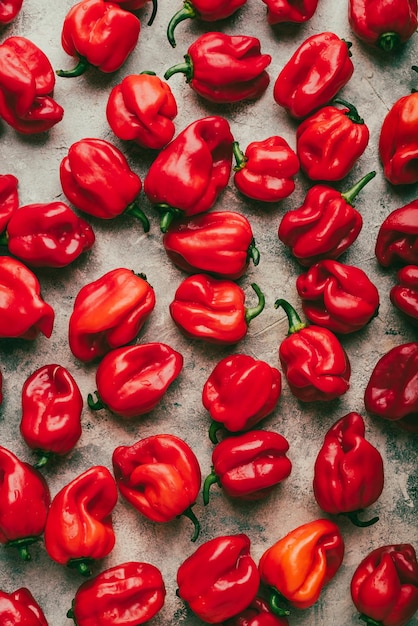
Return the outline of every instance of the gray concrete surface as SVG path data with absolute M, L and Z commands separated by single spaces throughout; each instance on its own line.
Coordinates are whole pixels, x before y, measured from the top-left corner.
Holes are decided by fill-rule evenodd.
M 376 361 L 393 346 L 418 338 L 416 333 L 392 306 L 388 296 L 395 272 L 380 269 L 374 256 L 374 243 L 381 221 L 393 210 L 416 198 L 417 186 L 394 188 L 384 180 L 376 149 L 381 122 L 393 103 L 418 85 L 418 77 L 409 69 L 418 60 L 418 44 L 416 36 L 392 58 L 366 48 L 352 34 L 347 19 L 346 2 L 320 1 L 316 14 L 305 26 L 272 28 L 266 23 L 264 3 L 252 0 L 233 17 L 216 26 L 227 33 L 255 35 L 262 41 L 262 51 L 272 55 L 270 87 L 259 100 L 224 107 L 205 103 L 192 92 L 181 75 L 171 77 L 170 84 L 179 105 L 176 127 L 180 130 L 193 120 L 211 114 L 222 114 L 229 120 L 234 137 L 244 147 L 251 141 L 279 133 L 294 147 L 296 125 L 273 101 L 273 84 L 281 68 L 299 44 L 311 34 L 329 30 L 350 41 L 355 73 L 340 95 L 355 104 L 369 126 L 371 135 L 368 149 L 347 178 L 336 186 L 343 191 L 372 169 L 378 174 L 357 199 L 365 223 L 357 241 L 340 260 L 363 268 L 378 287 L 381 299 L 380 313 L 365 330 L 342 339 L 352 364 L 351 388 L 344 397 L 329 404 L 302 405 L 293 397 L 285 382 L 276 410 L 261 426 L 278 431 L 288 439 L 293 467 L 290 477 L 265 501 L 248 505 L 230 501 L 216 487 L 212 492 L 210 506 L 205 508 L 200 497 L 194 509 L 201 522 L 201 534 L 196 545 L 190 542 L 191 526 L 186 518 L 165 525 L 148 522 L 121 499 L 113 514 L 117 545 L 109 556 L 95 565 L 94 572 L 131 559 L 148 561 L 161 568 L 167 589 L 166 604 L 152 623 L 156 626 L 171 624 L 201 624 L 176 595 L 176 572 L 179 564 L 203 542 L 218 535 L 246 532 L 252 541 L 252 554 L 257 561 L 267 547 L 296 526 L 322 516 L 314 499 L 311 485 L 313 464 L 326 430 L 338 419 L 350 411 L 357 411 L 365 417 L 368 439 L 381 451 L 385 466 L 385 490 L 370 512 L 381 520 L 370 528 L 358 529 L 343 519 L 337 519 L 347 545 L 343 565 L 316 605 L 304 611 L 294 611 L 289 621 L 292 626 L 350 625 L 360 623 L 349 593 L 350 578 L 362 557 L 375 547 L 393 542 L 417 542 L 417 438 L 366 414 L 362 398 L 365 386 Z M 197 454 L 204 477 L 210 470 L 212 446 L 206 436 L 208 417 L 200 402 L 203 384 L 217 362 L 231 352 L 244 352 L 278 366 L 277 348 L 288 329 L 282 310 L 274 310 L 274 301 L 281 296 L 299 306 L 294 282 L 301 269 L 277 239 L 277 227 L 284 212 L 300 205 L 310 183 L 299 173 L 295 193 L 279 204 L 265 208 L 238 195 L 231 180 L 215 207 L 243 212 L 252 224 L 261 257 L 259 267 L 251 267 L 239 282 L 253 303 L 250 285 L 255 280 L 266 293 L 266 309 L 252 322 L 247 337 L 237 346 L 222 348 L 187 341 L 172 323 L 167 309 L 184 274 L 169 262 L 162 247 L 157 216 L 142 195 L 142 205 L 152 221 L 148 235 L 134 219 L 122 218 L 106 223 L 91 219 L 97 239 L 92 251 L 64 270 L 38 271 L 44 297 L 55 309 L 56 317 L 52 338 L 0 343 L 0 365 L 4 378 L 4 402 L 0 409 L 0 442 L 27 462 L 34 458 L 19 435 L 21 386 L 27 377 L 40 366 L 57 361 L 68 368 L 77 381 L 84 396 L 95 389 L 95 365 L 83 365 L 72 356 L 67 343 L 67 327 L 76 294 L 84 284 L 119 266 L 145 273 L 156 291 L 157 305 L 138 341 L 143 342 L 162 340 L 180 351 L 184 357 L 184 369 L 159 406 L 150 414 L 132 422 L 122 422 L 106 411 L 92 413 L 85 404 L 82 418 L 83 434 L 74 452 L 44 471 L 53 495 L 70 480 L 95 463 L 111 467 L 111 454 L 116 445 L 131 443 L 150 434 L 173 433 L 183 437 Z M 182 3 L 161 1 L 154 25 L 146 27 L 150 6 L 141 11 L 142 29 L 137 47 L 121 70 L 109 76 L 93 70 L 76 79 L 57 78 L 55 96 L 65 110 L 64 120 L 47 134 L 22 138 L 4 123 L 0 123 L 0 173 L 12 173 L 19 178 L 20 205 L 64 199 L 58 175 L 59 163 L 73 142 L 84 137 L 99 137 L 114 142 L 127 156 L 132 167 L 143 178 L 153 156 L 116 139 L 106 121 L 105 108 L 110 88 L 128 74 L 151 69 L 161 76 L 168 67 L 182 60 L 189 44 L 202 32 L 216 28 L 197 22 L 185 22 L 177 28 L 177 48 L 172 51 L 164 35 L 169 18 Z M 51 626 L 70 624 L 65 614 L 81 581 L 77 574 L 51 562 L 41 542 L 32 548 L 32 562 L 18 562 L 15 554 L 0 546 L 0 588 L 9 591 L 27 585 L 40 603 Z M 73 1 L 24 0 L 22 11 L 14 23 L 0 32 L 0 41 L 11 35 L 22 35 L 32 40 L 48 55 L 54 68 L 71 67 L 73 62 L 60 47 L 60 32 L 64 17 Z

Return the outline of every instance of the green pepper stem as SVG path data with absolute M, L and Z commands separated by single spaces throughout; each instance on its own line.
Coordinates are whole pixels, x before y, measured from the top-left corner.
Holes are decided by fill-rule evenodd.
M 153 23 L 157 13 L 158 7 L 158 5 L 157 0 L 152 0 L 152 12 L 149 21 L 147 22 L 147 26 L 151 26 Z
M 254 238 L 253 238 L 249 246 L 247 253 L 247 257 L 248 259 L 252 259 L 254 265 L 256 266 L 259 264 L 260 258 L 260 253 L 257 247 L 256 247 Z
M 360 614 L 359 617 L 361 620 L 366 622 L 368 626 L 381 626 L 382 623 L 375 620 L 369 617 L 364 614 Z
M 124 213 L 131 215 L 140 220 L 143 226 L 144 232 L 149 232 L 150 228 L 150 222 L 145 214 L 139 206 L 139 200 L 137 199 L 128 205 Z
M 56 70 L 56 74 L 61 77 L 71 78 L 80 76 L 90 67 L 90 63 L 84 57 L 80 57 L 78 63 L 73 69 L 69 70 Z
M 352 205 L 354 199 L 367 183 L 376 176 L 376 171 L 372 171 L 367 174 L 355 184 L 352 188 L 345 192 L 341 194 L 342 198 L 349 204 Z
M 30 536 L 10 541 L 6 544 L 8 548 L 9 547 L 15 548 L 18 550 L 21 560 L 26 561 L 31 561 L 31 556 L 28 550 L 28 546 L 35 542 L 39 540 L 39 536 Z
M 341 98 L 335 98 L 332 102 L 336 104 L 340 104 L 349 109 L 345 114 L 353 123 L 358 124 L 364 124 L 364 119 L 359 115 L 357 110 L 355 106 Z
M 194 532 L 191 538 L 191 541 L 194 542 L 196 541 L 199 535 L 200 531 L 200 525 L 199 521 L 194 513 L 192 509 L 192 505 L 185 510 L 182 514 L 183 515 L 192 521 L 194 525 Z
M 3 246 L 8 246 L 8 239 L 7 230 L 4 230 L 0 235 L 0 245 Z
M 187 19 L 192 19 L 196 17 L 197 13 L 191 2 L 185 0 L 183 6 L 170 20 L 167 29 L 167 37 L 170 44 L 174 49 L 176 47 L 176 43 L 175 39 L 174 34 L 175 29 L 179 23 Z
M 234 141 L 232 145 L 233 155 L 237 164 L 233 167 L 234 171 L 239 171 L 244 168 L 246 163 L 247 163 L 248 159 L 245 155 L 241 149 L 239 145 L 239 142 L 235 141 Z
M 155 207 L 159 212 L 161 216 L 160 219 L 160 229 L 162 233 L 166 233 L 171 223 L 175 217 L 181 217 L 182 211 L 171 206 L 167 204 L 162 203 L 155 206 Z
M 385 52 L 391 53 L 395 50 L 400 47 L 401 43 L 400 37 L 397 33 L 393 32 L 388 32 L 380 35 L 377 41 L 377 46 Z
M 181 73 L 185 74 L 186 78 L 186 82 L 188 83 L 192 80 L 193 76 L 193 65 L 190 57 L 187 53 L 184 57 L 185 61 L 169 68 L 165 73 L 163 77 L 167 80 L 172 76 L 177 73 Z
M 282 306 L 287 316 L 289 324 L 288 335 L 290 335 L 301 330 L 307 326 L 307 324 L 302 322 L 298 314 L 292 305 L 287 302 L 288 301 L 281 299 L 276 300 L 274 305 L 276 309 Z
M 95 391 L 94 394 L 96 397 L 96 401 L 95 399 L 94 401 L 93 394 L 88 394 L 87 401 L 89 408 L 96 411 L 105 408 L 106 406 L 101 399 L 97 391 Z
M 251 287 L 255 292 L 258 298 L 258 304 L 254 307 L 245 309 L 245 320 L 248 326 L 252 319 L 253 319 L 260 314 L 263 310 L 265 306 L 265 299 L 264 295 L 258 285 L 252 282 Z
M 344 515 L 356 526 L 361 528 L 370 526 L 376 523 L 379 519 L 379 517 L 377 516 L 371 519 L 366 521 L 362 521 L 358 518 L 358 514 L 362 512 L 362 509 L 355 511 L 342 514 Z
M 75 602 L 74 599 L 73 599 L 71 608 L 67 611 L 66 616 L 68 618 L 73 619 L 74 623 L 76 624 L 75 616 L 74 611 L 74 606 Z
M 91 576 L 92 572 L 90 566 L 93 561 L 93 559 L 86 557 L 82 557 L 80 558 L 70 559 L 67 564 L 68 567 L 72 569 L 76 569 L 81 575 L 86 577 Z
M 218 478 L 215 472 L 213 466 L 211 472 L 204 481 L 202 494 L 203 498 L 203 502 L 205 506 L 209 503 L 209 495 L 210 489 L 213 484 L 217 484 L 220 485 L 219 479 Z
M 219 423 L 214 420 L 212 420 L 212 422 L 209 428 L 209 438 L 212 443 L 216 444 L 218 443 L 217 432 L 220 430 L 221 426 Z
M 38 459 L 34 466 L 36 469 L 40 469 L 46 465 L 48 463 L 52 456 L 52 452 L 48 451 L 38 450 Z
M 285 599 L 282 594 L 275 589 L 272 589 L 270 594 L 269 601 L 270 608 L 273 613 L 279 617 L 284 617 L 290 615 L 290 611 L 287 609 L 285 609 L 280 605 Z

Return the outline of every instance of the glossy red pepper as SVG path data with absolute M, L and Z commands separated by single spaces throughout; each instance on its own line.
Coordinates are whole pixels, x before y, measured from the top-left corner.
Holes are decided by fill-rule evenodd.
M 64 19 L 61 35 L 61 42 L 63 50 L 69 55 L 78 59 L 77 65 L 72 70 L 57 70 L 57 75 L 63 77 L 74 77 L 79 76 L 92 66 L 105 73 L 111 73 L 120 69 L 136 46 L 138 41 L 141 27 L 140 21 L 137 16 L 114 3 L 101 0 L 82 0 L 70 8 Z
M 288 23 L 301 24 L 311 19 L 317 8 L 318 0 L 262 0 L 267 6 L 267 22 L 272 25 L 284 23 Z
M 308 267 L 323 259 L 338 259 L 357 238 L 364 222 L 361 215 L 352 204 L 353 200 L 364 186 L 375 176 L 376 172 L 371 172 L 366 175 L 347 192 L 342 193 L 329 186 L 318 184 L 309 188 L 303 203 L 299 208 L 287 211 L 282 218 L 278 230 L 278 237 L 291 251 L 301 265 Z
M 414 547 L 410 543 L 384 545 L 372 550 L 360 563 L 353 574 L 350 587 L 351 595 L 355 607 L 361 614 L 360 618 L 370 626 L 378 624 L 382 626 L 404 626 L 410 621 L 418 610 L 418 563 Z
M 273 96 L 276 103 L 285 108 L 289 115 L 295 118 L 304 118 L 331 101 L 345 84 L 350 80 L 354 70 L 354 66 L 351 59 L 350 44 L 345 41 L 332 32 L 322 32 L 310 36 L 301 44 L 286 63 L 280 72 L 274 84 Z
M 233 281 L 224 279 L 217 279 L 205 274 L 195 274 L 186 278 L 176 290 L 174 298 L 169 307 L 171 317 L 180 330 L 189 338 L 201 340 L 217 344 L 234 344 L 244 338 L 248 330 L 248 326 L 252 319 L 260 314 L 264 308 L 265 299 L 263 294 L 257 285 L 253 282 L 252 287 L 258 298 L 258 304 L 252 308 L 245 308 L 245 291 Z
M 144 623 L 148 623 L 160 610 L 164 604 L 166 593 L 164 581 L 160 570 L 153 565 L 145 562 L 129 561 L 106 569 L 91 579 L 84 582 L 76 592 L 72 607 L 67 613 L 67 618 L 72 618 L 77 626 L 91 626 L 96 623 L 105 626 L 113 626 L 117 623 L 127 626 L 137 626 Z
M 150 412 L 161 400 L 170 385 L 178 377 L 183 365 L 183 358 L 181 354 L 169 346 L 159 342 L 155 342 L 121 347 L 111 351 L 101 360 L 96 372 L 96 402 L 90 393 L 88 397 L 88 404 L 91 409 L 96 410 L 106 407 L 113 413 L 123 418 L 129 419 Z
M 175 133 L 175 126 L 173 121 L 177 115 L 177 103 L 169 85 L 154 74 L 149 73 L 127 75 L 111 91 L 107 102 L 106 111 L 107 120 L 112 130 L 119 139 L 132 141 L 144 148 L 160 150 L 171 141 Z
M 8 174 L 0 175 L 0 234 L 4 231 L 12 215 L 17 209 L 19 205 L 18 186 L 18 180 L 14 175 Z
M 234 169 L 234 183 L 238 190 L 247 197 L 265 202 L 277 202 L 289 196 L 295 189 L 294 176 L 298 173 L 300 166 L 298 157 L 285 139 L 276 135 L 263 140 L 251 142 L 247 147 L 244 154 L 240 148 L 238 142 L 234 142 L 233 149 L 236 162 Z
M 52 97 L 55 84 L 55 75 L 50 62 L 44 52 L 28 39 L 24 37 L 16 36 L 7 38 L 0 45 L 0 116 L 8 124 L 19 133 L 28 135 L 40 133 L 48 130 L 62 120 L 65 111 Z
M 42 299 L 40 291 L 40 284 L 35 274 L 20 261 L 7 256 L 0 256 L 0 290 L 3 294 L 0 306 L 0 337 L 18 338 L 29 340 L 33 340 L 42 332 L 48 339 L 52 333 L 55 315 L 53 308 Z
M 135 274 L 132 270 L 124 268 L 117 268 L 106 273 L 97 279 L 81 288 L 75 300 L 69 323 L 69 345 L 72 352 L 79 360 L 87 362 L 103 356 L 112 349 L 120 347 L 129 343 L 137 336 L 155 306 L 155 292 L 144 276 Z
M 418 265 L 418 199 L 409 203 L 404 206 L 394 210 L 386 217 L 380 226 L 376 240 L 375 249 L 375 256 L 382 267 L 390 267 L 396 265 Z
M 188 444 L 182 439 L 170 434 L 158 434 L 144 438 L 129 446 L 120 446 L 115 449 L 112 456 L 113 470 L 120 493 L 134 508 L 151 521 L 162 523 L 169 522 L 182 515 L 187 517 L 194 523 L 194 532 L 191 540 L 195 541 L 199 536 L 200 526 L 192 508 L 196 501 L 201 485 L 201 472 L 198 459 Z
M 36 468 L 21 460 L 13 452 L 0 445 L 0 543 L 4 544 L 9 547 L 17 548 L 22 559 L 26 561 L 30 560 L 31 556 L 27 547 L 39 539 L 44 531 L 50 504 L 50 493 L 49 488 L 44 478 Z
M 79 387 L 70 372 L 63 366 L 56 364 L 49 364 L 39 368 L 30 375 L 25 381 L 22 388 L 21 400 L 22 412 L 20 424 L 20 432 L 24 440 L 29 447 L 37 452 L 39 458 L 35 466 L 39 468 L 46 464 L 53 455 L 64 455 L 71 451 L 75 446 L 82 434 L 81 417 L 83 406 L 83 400 Z
M 49 626 L 42 609 L 28 588 L 22 587 L 10 593 L 0 590 L 0 621 L 4 624 L 9 624 L 13 626 Z
M 0 0 L 0 25 L 8 24 L 16 18 L 19 13 L 21 9 L 23 4 L 23 0 Z
M 106 556 L 112 551 L 115 543 L 115 535 L 112 522 L 112 512 L 117 502 L 118 496 L 116 483 L 111 473 L 105 466 L 96 465 L 91 467 L 67 483 L 53 498 L 48 515 L 44 532 L 45 548 L 50 558 L 57 563 L 76 569 L 80 574 L 89 576 L 92 572 L 90 568 L 93 562 Z
M 359 39 L 369 45 L 380 49 L 386 52 L 394 52 L 415 34 L 418 24 L 418 9 L 417 0 L 392 0 L 388 3 L 384 0 L 348 0 L 348 19 L 352 30 Z
M 369 129 L 352 104 L 340 99 L 334 99 L 332 103 L 319 109 L 299 124 L 296 130 L 296 149 L 302 171 L 312 180 L 327 181 L 335 181 L 340 180 L 348 174 L 365 150 L 369 142 L 370 134 Z M 344 107 L 339 109 L 338 104 Z
M 144 180 L 144 191 L 148 199 L 161 214 L 160 228 L 164 233 L 174 217 L 187 217 L 208 211 L 214 204 L 219 194 L 228 184 L 232 166 L 232 148 L 233 138 L 228 120 L 219 116 L 210 116 L 193 121 L 182 131 L 160 152 L 152 163 Z
M 171 78 L 174 74 L 181 73 L 185 74 L 187 83 L 199 96 L 211 102 L 222 103 L 231 103 L 246 100 L 253 100 L 259 98 L 266 90 L 271 80 L 266 70 L 271 62 L 271 55 L 261 53 L 261 47 L 260 40 L 256 37 L 244 35 L 231 35 L 214 31 L 199 36 L 189 47 L 183 62 L 169 68 L 164 75 L 165 80 Z
M 393 305 L 403 313 L 409 321 L 414 324 L 418 324 L 418 265 L 407 265 L 399 270 L 397 273 L 397 283 L 390 289 L 390 299 Z
M 380 301 L 379 292 L 363 270 L 359 268 L 343 264 L 338 261 L 330 259 L 320 261 L 312 266 L 304 273 L 298 276 L 296 283 L 296 289 L 302 301 L 303 312 L 311 323 L 325 327 L 337 334 L 346 334 L 358 331 L 368 324 L 378 313 Z
M 237 615 L 223 622 L 221 626 L 289 626 L 289 623 L 286 617 L 280 617 L 271 612 L 268 602 L 258 595 L 249 606 Z
M 77 215 L 64 203 L 58 201 L 49 203 L 28 205 L 19 207 L 10 218 L 4 237 L 0 238 L 0 243 L 7 245 L 9 252 L 31 267 L 49 267 L 60 268 L 69 265 L 83 253 L 91 248 L 95 241 L 95 235 L 91 225 Z
M 254 236 L 251 225 L 246 217 L 240 213 L 229 211 L 213 211 L 173 222 L 166 231 L 163 238 L 163 246 L 168 256 L 177 267 L 189 273 L 206 272 L 217 277 L 221 277 L 235 280 L 241 277 L 246 271 L 251 260 L 258 266 L 260 254 L 255 244 Z
M 326 328 L 302 323 L 294 308 L 284 300 L 280 299 L 275 301 L 275 308 L 282 307 L 287 315 L 289 326 L 288 336 L 279 345 L 279 357 L 285 377 L 292 392 L 299 400 L 306 402 L 331 400 L 340 396 L 348 391 L 351 372 L 351 368 L 348 356 L 337 337 Z
M 210 624 L 217 624 L 236 615 L 246 608 L 256 597 L 260 581 L 257 566 L 250 553 L 250 538 L 244 534 L 235 534 L 216 537 L 204 543 L 179 566 L 177 574 L 178 596 L 184 600 L 199 619 Z

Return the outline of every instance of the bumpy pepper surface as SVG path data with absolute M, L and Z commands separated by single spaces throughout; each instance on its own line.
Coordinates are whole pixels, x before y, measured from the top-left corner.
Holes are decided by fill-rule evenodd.
M 0 175 L 0 234 L 4 231 L 12 215 L 17 209 L 19 205 L 18 184 L 18 179 L 14 176 L 10 174 Z
M 49 626 L 42 609 L 28 588 L 22 587 L 10 593 L 0 590 L 0 621 L 4 624 L 10 624 L 14 626 Z
M 309 20 L 314 14 L 318 5 L 318 0 L 262 0 L 267 6 L 267 22 L 272 25 L 282 23 L 293 23 L 300 24 Z
M 8 24 L 16 18 L 19 13 L 21 9 L 23 4 L 23 0 L 0 0 L 0 25 Z
M 351 28 L 358 38 L 369 45 L 390 53 L 395 51 L 415 34 L 418 24 L 418 9 L 417 0 L 392 0 L 388 2 L 384 0 L 348 0 L 348 17 Z
M 390 299 L 393 305 L 397 307 L 413 324 L 418 324 L 418 265 L 407 265 L 399 270 L 397 273 L 397 284 L 392 287 L 390 291 Z
M 222 626 L 288 626 L 289 623 L 286 617 L 280 617 L 271 612 L 268 602 L 261 597 L 257 596 L 247 608 L 237 615 L 230 619 L 223 622 Z
M 375 254 L 377 259 L 381 266 L 388 267 L 399 265 L 418 265 L 418 199 L 412 201 L 406 205 L 392 211 L 384 220 L 380 226 L 376 240 L 375 249 Z

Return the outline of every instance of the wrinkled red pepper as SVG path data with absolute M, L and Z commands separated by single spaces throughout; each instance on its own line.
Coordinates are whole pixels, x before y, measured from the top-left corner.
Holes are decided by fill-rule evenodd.
M 269 24 L 273 25 L 281 23 L 292 23 L 301 24 L 311 19 L 317 8 L 318 0 L 262 0 L 267 6 L 267 20 Z
M 88 397 L 88 404 L 91 409 L 96 410 L 106 407 L 113 413 L 123 418 L 129 419 L 150 412 L 160 401 L 170 385 L 178 377 L 183 365 L 183 358 L 181 354 L 169 346 L 159 342 L 120 347 L 111 351 L 104 356 L 96 371 L 96 402 L 90 393 Z
M 365 150 L 369 142 L 370 134 L 369 129 L 352 104 L 340 99 L 334 99 L 332 103 L 319 109 L 299 124 L 296 131 L 296 149 L 302 171 L 312 180 L 327 181 L 335 181 L 340 180 L 348 174 Z M 340 109 L 336 104 L 340 104 L 344 107 Z
M 288 336 L 279 345 L 279 358 L 289 386 L 295 397 L 304 402 L 321 401 L 329 401 L 342 395 L 348 391 L 351 372 L 351 368 L 348 356 L 337 337 L 326 328 L 302 323 L 294 308 L 284 300 L 280 299 L 275 301 L 275 308 L 282 307 L 287 315 L 289 326 Z
M 19 13 L 21 9 L 23 4 L 23 0 L 0 0 L 0 25 L 8 24 L 16 18 Z
M 415 549 L 410 543 L 384 545 L 371 551 L 361 562 L 356 569 L 352 577 L 350 588 L 352 600 L 356 608 L 361 614 L 360 618 L 370 626 L 404 626 L 410 621 L 418 610 L 418 564 Z
M 363 270 L 359 268 L 343 264 L 338 261 L 330 259 L 320 261 L 312 266 L 304 273 L 298 276 L 296 283 L 296 289 L 302 301 L 303 312 L 311 323 L 325 327 L 337 334 L 346 334 L 358 331 L 370 322 L 378 313 L 380 301 L 379 292 Z
M 281 220 L 278 230 L 278 237 L 291 251 L 301 265 L 308 267 L 323 259 L 337 259 L 357 238 L 364 222 L 361 215 L 351 203 L 360 191 L 377 173 L 369 172 L 349 190 L 343 193 L 327 185 L 318 184 L 309 188 L 303 203 L 299 208 L 287 211 Z
M 169 68 L 164 75 L 165 80 L 171 78 L 174 74 L 181 73 L 185 74 L 187 83 L 199 96 L 211 102 L 222 103 L 231 103 L 246 100 L 253 100 L 259 98 L 266 90 L 270 82 L 270 78 L 266 70 L 271 62 L 271 55 L 261 53 L 259 38 L 245 35 L 230 35 L 216 31 L 205 33 L 196 39 L 189 47 L 183 62 Z
M 390 291 L 390 299 L 393 305 L 397 307 L 406 317 L 411 322 L 414 324 L 418 324 L 418 265 L 407 265 L 399 270 L 397 273 L 397 284 L 392 287 Z
M 52 97 L 55 84 L 55 75 L 50 62 L 45 54 L 32 42 L 25 37 L 8 37 L 0 45 L 0 117 L 15 130 L 22 134 L 35 134 L 47 131 L 63 119 L 64 110 Z
M 36 275 L 20 261 L 7 256 L 0 256 L 0 289 L 3 295 L 0 305 L 0 337 L 19 338 L 33 341 L 41 332 L 48 338 L 52 335 L 55 314 L 53 308 L 42 299 L 40 292 L 40 285 Z
M 308 37 L 297 49 L 281 70 L 274 84 L 273 95 L 275 102 L 284 108 L 293 118 L 304 118 L 331 101 L 345 84 L 350 80 L 354 70 L 354 66 L 351 59 L 350 44 L 331 32 L 322 32 Z
M 261 430 L 252 430 L 235 436 L 230 436 L 218 443 L 215 447 L 212 454 L 212 472 L 205 478 L 203 490 L 203 504 L 208 505 L 211 485 L 218 484 L 229 497 L 251 501 L 263 499 L 268 496 L 275 487 L 290 475 L 292 467 L 290 459 L 286 456 L 289 449 L 289 442 L 281 435 L 273 431 Z
M 228 184 L 232 166 L 232 148 L 233 138 L 228 120 L 219 116 L 210 116 L 194 121 L 176 136 L 158 155 L 152 163 L 144 180 L 144 191 L 148 199 L 161 214 L 160 229 L 165 232 L 174 217 L 187 217 L 208 211 L 214 204 L 219 194 Z
M 196 542 L 201 528 L 192 508 L 196 501 L 201 485 L 201 470 L 196 456 L 188 444 L 180 438 L 170 434 L 159 434 L 144 438 L 129 446 L 120 446 L 115 449 L 112 456 L 113 469 L 117 485 L 123 497 L 140 513 L 152 521 L 162 523 L 169 522 L 182 515 L 187 517 L 194 523 L 194 532 L 191 540 Z
M 201 340 L 217 344 L 234 344 L 244 338 L 247 333 L 249 323 L 263 311 L 265 303 L 265 298 L 259 287 L 255 283 L 251 285 L 258 298 L 258 304 L 252 308 L 245 308 L 245 291 L 233 281 L 214 278 L 205 274 L 195 274 L 186 278 L 176 290 L 174 298 L 169 307 L 171 317 L 180 330 L 189 338 Z
M 177 574 L 178 594 L 189 606 L 195 615 L 203 621 L 210 624 L 217 624 L 234 616 L 246 608 L 256 597 L 260 581 L 257 566 L 250 553 L 250 540 L 246 534 L 237 534 L 216 537 L 204 543 L 179 566 Z
M 357 37 L 368 45 L 379 48 L 385 52 L 394 52 L 415 34 L 418 24 L 418 9 L 417 0 L 392 0 L 388 2 L 384 0 L 348 0 L 348 17 L 351 28 Z
M 22 559 L 26 561 L 30 560 L 31 556 L 27 547 L 38 540 L 44 531 L 50 504 L 50 493 L 49 488 L 44 478 L 36 468 L 21 460 L 12 452 L 0 445 L 0 543 L 10 547 L 17 548 Z
M 22 587 L 10 593 L 0 590 L 0 619 L 1 623 L 16 626 L 49 626 L 42 609 L 28 588 Z
M 117 502 L 118 496 L 116 483 L 111 473 L 105 466 L 96 465 L 91 467 L 65 485 L 53 498 L 48 515 L 44 532 L 45 548 L 50 558 L 57 563 L 76 569 L 80 574 L 88 576 L 92 573 L 90 569 L 92 562 L 104 558 L 112 551 L 115 543 L 115 535 L 112 523 L 112 512 Z
M 285 139 L 276 135 L 263 140 L 251 142 L 243 153 L 239 146 L 238 142 L 234 142 L 233 149 L 236 162 L 234 169 L 234 183 L 238 190 L 247 197 L 265 202 L 277 202 L 289 196 L 295 189 L 294 176 L 298 173 L 300 166 L 298 157 Z
M 400 208 L 394 210 L 385 218 L 380 227 L 378 233 L 375 246 L 375 254 L 378 261 L 383 267 L 388 267 L 396 265 L 418 265 L 418 199 L 417 199 Z
M 0 175 L 0 234 L 4 231 L 12 215 L 17 209 L 19 205 L 18 186 L 18 179 L 14 176 L 10 174 L 6 174 L 4 175 Z
M 223 626 L 289 626 L 289 622 L 285 616 L 280 617 L 271 612 L 268 602 L 258 595 L 248 607 L 237 615 L 223 622 Z
M 78 59 L 77 65 L 72 70 L 57 70 L 57 75 L 63 77 L 76 77 L 84 73 L 92 65 L 102 72 L 111 73 L 120 69 L 136 46 L 138 41 L 141 27 L 140 21 L 137 16 L 114 3 L 101 0 L 82 0 L 72 6 L 65 17 L 61 34 L 61 42 L 63 50 L 69 55 Z
M 38 453 L 39 457 L 35 467 L 39 468 L 45 465 L 53 455 L 64 455 L 71 451 L 75 446 L 82 434 L 81 417 L 83 406 L 83 400 L 79 387 L 71 374 L 65 367 L 55 364 L 49 364 L 39 368 L 28 377 L 23 384 L 21 398 L 22 412 L 20 424 L 20 432 L 27 445 Z
M 163 246 L 168 256 L 176 266 L 189 273 L 206 272 L 217 277 L 221 277 L 236 280 L 244 274 L 251 260 L 258 266 L 260 254 L 255 244 L 254 236 L 251 225 L 246 217 L 240 213 L 229 211 L 213 211 L 171 223 L 165 233 L 163 239 Z
M 144 276 L 135 274 L 132 270 L 124 268 L 117 268 L 106 273 L 96 280 L 82 287 L 75 299 L 74 306 L 69 323 L 69 345 L 74 356 L 83 361 L 90 361 L 103 356 L 112 349 L 120 347 L 129 343 L 137 336 L 155 306 L 155 292 Z
M 96 623 L 105 626 L 113 626 L 117 623 L 127 626 L 137 626 L 144 623 L 148 623 L 160 610 L 164 604 L 166 593 L 164 581 L 160 570 L 153 565 L 145 562 L 129 561 L 106 569 L 91 579 L 84 582 L 78 589 L 73 600 L 72 607 L 67 613 L 67 618 L 72 618 L 77 626 L 91 626 Z

